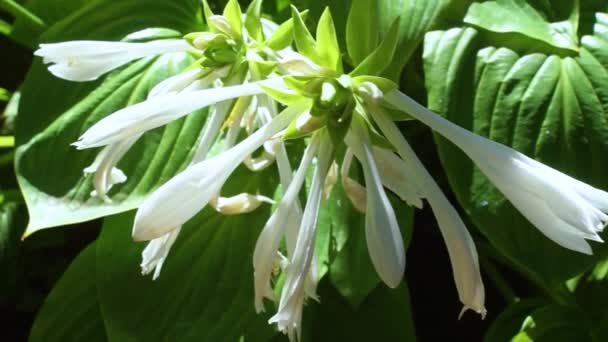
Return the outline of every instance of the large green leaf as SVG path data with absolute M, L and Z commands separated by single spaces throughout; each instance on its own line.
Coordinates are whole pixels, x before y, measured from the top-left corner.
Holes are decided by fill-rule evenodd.
M 153 59 L 142 60 L 108 77 L 101 85 L 73 107 L 60 114 L 53 122 L 25 141 L 28 122 L 32 126 L 50 100 L 49 96 L 62 97 L 50 88 L 45 97 L 34 101 L 32 97 L 36 92 L 25 87 L 18 124 L 17 170 L 20 184 L 30 211 L 30 222 L 27 235 L 40 229 L 83 221 L 135 208 L 147 193 L 168 179 L 187 164 L 194 144 L 204 123 L 204 113 L 193 114 L 184 119 L 145 135 L 120 162 L 119 166 L 129 177 L 127 182 L 117 187 L 117 191 L 112 193 L 113 203 L 106 203 L 89 195 L 92 189 L 91 176 L 85 177 L 82 170 L 93 161 L 97 150 L 78 151 L 70 146 L 86 129 L 103 117 L 121 108 L 144 100 L 149 90 L 161 80 L 180 71 L 192 63 L 191 57 L 183 54 L 173 54 Z M 35 75 L 30 75 L 29 86 L 33 86 Z
M 346 41 L 351 64 L 356 67 L 368 56 L 374 52 L 390 30 L 391 26 L 397 18 L 400 18 L 399 25 L 398 42 L 394 57 L 385 58 L 390 62 L 386 63 L 384 75 L 394 80 L 398 80 L 403 69 L 416 49 L 422 41 L 426 32 L 438 24 L 445 14 L 456 15 L 460 12 L 454 8 L 462 2 L 468 2 L 464 0 L 432 0 L 428 1 L 406 0 L 361 0 L 352 2 L 346 27 Z
M 608 180 L 605 176 L 608 135 L 607 115 L 608 111 L 608 16 L 598 13 L 593 34 L 582 37 L 579 56 L 563 57 L 532 52 L 519 52 L 503 45 L 503 41 L 492 35 L 481 36 L 472 28 L 430 32 L 426 37 L 424 58 L 429 107 L 454 122 L 477 133 L 514 148 L 570 175 L 602 189 L 608 189 Z M 541 285 L 551 288 L 589 268 L 597 258 L 574 253 L 551 242 L 525 220 L 457 148 L 438 137 L 437 142 L 442 161 L 457 197 L 482 232 L 504 255 Z M 606 249 L 594 243 L 596 254 L 603 254 Z
M 159 278 L 155 281 L 140 274 L 138 269 L 143 245 L 134 243 L 130 234 L 133 217 L 130 213 L 111 217 L 106 220 L 97 244 L 97 283 L 99 300 L 110 340 L 172 340 L 237 341 L 241 335 L 255 334 L 260 341 L 270 339 L 275 333 L 267 322 L 268 316 L 256 314 L 254 310 L 252 254 L 259 233 L 269 215 L 270 206 L 265 206 L 248 215 L 222 216 L 208 207 L 185 225 L 170 253 Z M 271 172 L 252 174 L 241 167 L 221 193 L 228 195 L 243 191 L 269 193 L 277 180 Z
M 27 8 L 50 26 L 40 41 L 78 39 L 119 39 L 128 33 L 151 27 L 167 27 L 182 31 L 193 30 L 198 24 L 197 17 L 199 10 L 199 1 L 195 0 L 166 1 L 162 0 L 122 0 L 118 2 L 110 0 L 32 0 L 27 2 Z M 34 30 L 23 20 L 17 20 L 11 34 L 13 38 L 32 47 L 37 43 L 41 32 Z
M 484 336 L 484 342 L 508 342 L 519 333 L 523 325 L 525 319 L 535 310 L 547 302 L 540 299 L 524 299 L 512 304 L 499 314 L 499 316 L 494 320 Z
M 103 319 L 98 305 L 95 281 L 95 266 L 96 250 L 94 243 L 85 249 L 73 262 L 51 292 L 37 316 L 30 334 L 29 341 L 33 342 L 72 341 L 97 341 L 102 342 L 107 340 Z
M 319 287 L 319 294 L 321 302 L 309 306 L 305 312 L 304 330 L 302 339 L 306 342 L 345 341 L 359 342 L 376 341 L 388 341 L 411 342 L 416 341 L 414 326 L 410 309 L 409 291 L 405 282 L 395 289 L 390 289 L 384 285 L 377 286 L 362 302 L 358 308 L 354 308 L 346 302 L 329 282 L 322 282 Z
M 519 33 L 529 38 L 540 41 L 558 48 L 577 52 L 578 46 L 579 0 L 558 0 L 550 4 L 546 1 L 506 0 L 499 0 L 472 4 L 465 18 L 465 22 L 491 31 L 505 33 Z M 537 9 L 533 6 L 537 2 Z

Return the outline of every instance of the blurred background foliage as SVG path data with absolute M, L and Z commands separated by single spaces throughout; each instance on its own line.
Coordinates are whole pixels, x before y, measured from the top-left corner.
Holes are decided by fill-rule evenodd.
M 81 169 L 92 160 L 92 153 L 76 153 L 68 146 L 77 136 L 82 123 L 141 99 L 154 83 L 177 72 L 189 62 L 178 57 L 139 61 L 114 73 L 109 79 L 79 85 L 53 78 L 31 53 L 38 43 L 78 39 L 119 40 L 132 32 L 151 27 L 164 27 L 183 32 L 203 29 L 199 0 L 36 0 L 24 1 L 0 0 L 0 113 L 0 273 L 0 307 L 6 341 L 157 340 L 250 341 L 285 341 L 266 322 L 269 316 L 254 314 L 251 257 L 254 243 L 268 213 L 263 210 L 237 217 L 221 217 L 206 209 L 186 225 L 157 282 L 138 274 L 140 245 L 130 241 L 131 209 L 143 196 L 181 167 L 197 130 L 195 116 L 156 131 L 129 153 L 120 166 L 133 176 L 118 192 L 126 200 L 109 208 L 90 201 Z M 370 51 L 356 51 L 348 40 L 367 39 L 374 48 L 396 17 L 401 16 L 398 51 L 385 76 L 400 82 L 401 89 L 433 110 L 467 128 L 508 145 L 602 189 L 608 189 L 604 172 L 608 157 L 608 24 L 608 4 L 600 0 L 502 0 L 477 2 L 465 0 L 265 0 L 264 11 L 278 23 L 290 17 L 290 4 L 310 11 L 307 20 L 312 28 L 326 6 L 331 7 L 345 59 L 352 66 Z M 394 200 L 409 251 L 405 281 L 394 291 L 380 283 L 366 254 L 361 217 L 352 207 L 335 205 L 347 201 L 339 186 L 322 210 L 317 250 L 323 262 L 324 277 L 319 288 L 321 303 L 309 303 L 305 309 L 304 341 L 431 341 L 451 339 L 477 341 L 608 341 L 608 247 L 595 243 L 593 257 L 578 255 L 551 243 L 518 214 L 459 151 L 418 123 L 407 120 L 400 127 L 432 174 L 460 211 L 477 243 L 487 292 L 488 317 L 483 321 L 471 313 L 458 320 L 460 308 L 445 247 L 428 206 L 415 212 Z M 228 182 L 227 193 L 249 189 L 272 193 L 273 171 L 246 178 L 242 169 Z M 167 164 L 165 151 L 179 145 L 182 151 Z M 21 241 L 27 223 L 41 230 Z M 209 1 L 218 12 L 226 1 Z

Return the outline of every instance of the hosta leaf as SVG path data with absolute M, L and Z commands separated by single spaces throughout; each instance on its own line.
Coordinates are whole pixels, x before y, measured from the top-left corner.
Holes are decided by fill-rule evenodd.
M 594 34 L 583 37 L 579 55 L 575 57 L 563 57 L 532 52 L 523 53 L 501 45 L 502 41 L 484 39 L 477 36 L 475 29 L 454 29 L 429 33 L 426 38 L 424 58 L 429 107 L 460 125 L 520 151 L 568 174 L 602 189 L 608 189 L 608 182 L 605 176 L 606 158 L 608 151 L 608 67 L 606 14 L 597 14 Z M 472 217 L 483 234 L 516 265 L 544 287 L 552 288 L 589 268 L 598 259 L 566 250 L 546 238 L 521 215 L 512 206 L 457 148 L 438 137 L 437 141 L 441 158 L 451 184 L 459 200 Z M 605 254 L 606 249 L 603 245 L 593 244 L 597 255 Z
M 525 319 L 535 310 L 544 304 L 546 301 L 539 299 L 524 299 L 508 306 L 505 310 L 500 313 L 498 317 L 494 320 L 484 336 L 484 342 L 508 342 L 519 333 Z
M 182 54 L 173 54 L 154 59 L 142 60 L 108 77 L 100 86 L 78 103 L 58 116 L 52 123 L 26 141 L 18 130 L 17 170 L 19 181 L 30 211 L 30 222 L 27 235 L 40 229 L 84 221 L 134 208 L 150 190 L 160 185 L 188 163 L 192 148 L 204 123 L 204 113 L 192 114 L 185 119 L 146 134 L 120 162 L 119 166 L 129 178 L 126 183 L 119 185 L 112 195 L 114 203 L 106 203 L 90 196 L 92 188 L 91 176 L 85 177 L 82 170 L 93 161 L 97 150 L 76 151 L 71 145 L 86 129 L 103 117 L 121 108 L 144 100 L 149 90 L 161 80 L 180 71 L 192 63 L 193 58 Z M 25 86 L 18 126 L 22 129 L 29 117 L 41 115 L 47 102 L 42 99 L 32 100 L 36 92 Z M 35 71 L 26 82 L 31 88 L 37 83 Z M 53 89 L 49 89 L 46 96 L 59 96 Z
M 451 11 L 451 7 L 458 0 L 429 0 L 425 1 L 413 0 L 381 0 L 375 2 L 378 7 L 378 17 L 380 21 L 378 27 L 382 36 L 387 33 L 397 17 L 401 15 L 398 43 L 394 56 L 388 64 L 383 75 L 393 80 L 398 80 L 403 69 L 416 49 L 423 40 L 425 33 L 434 26 L 443 15 Z
M 503 33 L 520 33 L 529 38 L 538 40 L 558 48 L 578 52 L 578 42 L 579 0 L 558 0 L 551 4 L 545 2 L 545 6 L 533 7 L 532 1 L 520 0 L 498 0 L 472 4 L 465 18 L 465 22 L 491 31 Z M 547 20 L 546 16 L 557 17 L 555 21 Z
M 366 296 L 358 308 L 352 308 L 328 282 L 321 282 L 318 292 L 322 302 L 309 305 L 305 312 L 304 323 L 303 342 L 351 341 L 355 342 L 378 341 L 388 341 L 411 342 L 416 341 L 415 331 L 410 308 L 410 301 L 408 288 L 405 282 L 395 289 L 390 289 L 383 284 L 376 287 Z
M 110 340 L 166 340 L 235 341 L 242 335 L 255 330 L 257 336 L 266 336 L 269 340 L 275 333 L 267 323 L 268 317 L 254 312 L 252 254 L 258 235 L 269 215 L 270 206 L 266 205 L 247 215 L 222 216 L 209 207 L 184 225 L 178 238 L 170 253 L 158 279 L 153 281 L 150 276 L 142 276 L 138 270 L 144 243 L 135 244 L 131 239 L 132 213 L 107 218 L 97 244 L 97 259 L 96 272 L 99 300 Z M 242 167 L 223 189 L 222 194 L 228 196 L 241 192 L 269 194 L 277 179 L 271 172 L 253 174 Z
M 72 263 L 68 269 L 54 287 L 37 316 L 30 334 L 29 341 L 33 342 L 72 341 L 108 341 L 97 298 L 95 279 L 95 262 L 96 254 L 95 243 L 85 249 Z
M 30 0 L 26 7 L 50 26 L 41 41 L 48 41 L 50 37 L 61 40 L 86 38 L 93 39 L 120 39 L 129 33 L 149 27 L 167 27 L 182 31 L 193 30 L 198 25 L 197 16 L 199 8 L 199 1 L 195 0 L 170 1 L 158 0 L 122 0 L 118 2 L 110 0 L 58 0 L 54 1 L 42 0 Z M 18 19 L 11 34 L 14 39 L 34 47 L 38 40 L 39 31 L 32 31 L 24 21 Z

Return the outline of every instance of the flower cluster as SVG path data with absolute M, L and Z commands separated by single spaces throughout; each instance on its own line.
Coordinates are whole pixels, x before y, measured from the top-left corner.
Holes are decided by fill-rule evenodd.
M 394 83 L 374 75 L 379 73 L 378 54 L 372 54 L 349 74 L 344 74 L 341 56 L 329 10 L 322 15 L 315 39 L 304 24 L 301 13 L 294 9 L 292 18 L 281 26 L 260 17 L 261 1 L 255 1 L 243 15 L 237 1 L 230 0 L 222 15 L 213 14 L 206 4 L 204 9 L 209 31 L 186 34 L 183 39 L 169 39 L 146 42 L 114 42 L 76 41 L 41 45 L 36 55 L 43 57 L 53 75 L 72 81 L 88 81 L 139 58 L 174 52 L 191 53 L 198 61 L 182 73 L 164 80 L 151 90 L 146 100 L 111 114 L 87 129 L 73 145 L 79 149 L 102 148 L 94 162 L 83 172 L 93 174 L 94 196 L 109 202 L 108 192 L 128 177 L 116 166 L 123 156 L 143 134 L 205 107 L 210 108 L 190 165 L 151 194 L 139 206 L 133 228 L 133 239 L 150 242 L 143 253 L 142 272 L 157 277 L 182 226 L 207 205 L 226 215 L 251 212 L 271 199 L 260 194 L 243 193 L 230 197 L 221 197 L 222 187 L 234 170 L 244 163 L 253 173 L 276 164 L 284 192 L 259 236 L 253 256 L 256 311 L 264 311 L 264 298 L 278 301 L 278 312 L 269 320 L 293 340 L 299 339 L 303 306 L 309 298 L 316 299 L 317 274 L 314 251 L 318 213 L 321 203 L 338 178 L 355 208 L 365 213 L 365 235 L 370 258 L 381 279 L 390 287 L 398 286 L 404 274 L 406 255 L 395 212 L 387 196 L 387 189 L 410 205 L 421 208 L 424 200 L 432 207 L 449 253 L 457 289 L 464 307 L 485 316 L 484 291 L 475 245 L 463 222 L 396 126 L 392 112 L 403 112 L 422 122 L 460 147 L 518 209 L 546 236 L 564 247 L 584 253 L 592 253 L 587 240 L 601 241 L 599 235 L 608 217 L 608 193 L 584 184 L 507 147 L 486 139 L 455 125 L 420 105 L 398 90 Z M 295 174 L 290 164 L 284 141 L 299 138 L 306 146 Z M 285 276 L 279 298 L 275 298 L 273 275 L 278 264 Z M 304 205 L 298 200 L 309 169 L 313 169 L 313 179 Z M 363 185 L 349 175 L 354 162 L 359 163 L 363 171 Z M 257 158 L 251 156 L 261 148 L 264 152 Z M 294 39 L 297 51 L 291 47 Z

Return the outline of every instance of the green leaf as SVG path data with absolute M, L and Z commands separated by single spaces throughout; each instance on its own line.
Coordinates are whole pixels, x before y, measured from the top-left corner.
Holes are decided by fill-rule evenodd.
M 317 52 L 317 44 L 309 30 L 307 28 L 301 13 L 292 5 L 292 10 L 293 30 L 295 43 L 298 51 L 315 62 L 320 64 L 320 58 Z
M 384 19 L 378 15 L 378 0 L 359 0 L 357 1 L 352 1 L 346 25 L 346 39 L 349 56 L 353 65 L 358 66 L 375 50 L 378 44 L 380 35 L 379 26 L 379 21 Z
M 379 31 L 379 37 L 383 37 L 390 31 L 391 26 L 399 16 L 401 18 L 399 28 L 399 38 L 397 48 L 395 53 L 395 57 L 391 59 L 386 68 L 383 75 L 395 81 L 399 80 L 401 76 L 401 72 L 423 40 L 425 33 L 440 22 L 447 18 L 452 21 L 461 19 L 459 11 L 453 8 L 455 4 L 468 3 L 468 0 L 428 0 L 424 1 L 408 0 L 395 1 L 393 0 L 378 0 L 374 2 L 377 10 L 369 10 L 369 13 L 377 13 L 378 21 L 377 26 L 372 26 L 367 29 Z M 378 38 L 373 46 L 367 48 L 366 55 L 362 56 L 361 60 L 375 49 L 380 38 Z M 357 22 L 363 25 L 361 20 L 369 20 L 369 17 L 366 16 Z M 365 33 L 361 32 L 362 37 L 365 37 Z
M 294 32 L 293 31 L 294 27 L 292 17 L 279 26 L 275 32 L 270 36 L 266 42 L 266 45 L 270 48 L 276 51 L 279 51 L 288 47 L 292 45 Z M 300 15 L 304 18 L 306 17 L 307 11 L 303 11 Z
M 12 294 L 16 285 L 16 281 L 18 265 L 18 255 L 21 243 L 20 238 L 25 226 L 25 221 L 20 214 L 24 214 L 24 208 L 19 208 L 19 204 L 12 202 L 4 202 L 4 194 L 0 194 L 0 273 L 4 274 L 2 283 L 0 285 L 0 302 L 6 296 Z
M 545 301 L 540 299 L 524 299 L 509 306 L 503 311 L 499 315 L 492 323 L 484 336 L 483 342 L 508 342 L 519 333 L 525 319 L 536 309 L 545 303 Z
M 223 12 L 223 16 L 227 19 L 231 26 L 237 34 L 236 38 L 241 39 L 242 35 L 243 22 L 242 21 L 242 14 L 240 6 L 237 0 L 229 0 Z
M 249 6 L 246 13 L 245 22 L 245 27 L 249 35 L 255 39 L 260 42 L 264 40 L 261 22 L 261 18 L 262 0 L 254 0 Z
M 18 119 L 16 165 L 18 179 L 30 213 L 30 221 L 27 234 L 46 228 L 84 221 L 132 209 L 153 189 L 167 180 L 187 164 L 192 153 L 191 148 L 195 143 L 204 123 L 204 112 L 197 112 L 183 119 L 144 135 L 118 165 L 129 177 L 127 182 L 118 186 L 111 195 L 114 203 L 106 203 L 89 195 L 92 190 L 91 176 L 85 177 L 82 170 L 93 161 L 98 150 L 77 151 L 70 146 L 85 130 L 100 119 L 125 106 L 140 102 L 145 99 L 148 92 L 155 84 L 187 67 L 193 62 L 193 58 L 184 54 L 171 54 L 161 57 L 142 60 L 110 75 L 92 92 L 76 103 L 82 89 L 87 87 L 53 79 L 41 64 L 36 63 L 24 83 L 20 112 Z
M 6 35 L 6 36 L 10 35 L 11 32 L 13 28 L 12 25 L 5 21 L 1 19 L 0 20 L 0 35 Z
M 363 342 L 372 341 L 388 341 L 411 342 L 416 341 L 414 325 L 412 319 L 408 289 L 405 282 L 396 289 L 390 289 L 383 285 L 379 285 L 368 295 L 357 309 L 353 309 L 336 291 L 328 282 L 322 282 L 319 286 L 319 293 L 322 303 L 312 305 L 304 312 L 304 328 L 302 340 L 306 342 L 312 341 L 316 342 L 343 341 Z
M 597 13 L 594 33 L 583 37 L 579 56 L 574 58 L 536 53 L 522 53 L 501 46 L 500 41 L 484 40 L 472 28 L 432 32 L 426 36 L 424 59 L 429 108 L 445 116 L 450 120 L 481 135 L 512 147 L 565 173 L 601 189 L 608 189 L 608 181 L 605 176 L 606 164 L 603 157 L 608 154 L 608 126 L 606 116 L 608 109 L 608 53 L 606 15 Z M 606 245 L 594 244 L 595 256 L 590 257 L 567 250 L 550 241 L 525 219 L 472 164 L 462 152 L 441 138 L 436 137 L 440 156 L 453 189 L 459 201 L 470 215 L 480 230 L 502 254 L 537 283 L 550 291 L 556 289 L 565 281 L 588 269 L 597 259 L 606 254 Z
M 322 64 L 331 70 L 335 70 L 340 73 L 342 73 L 341 53 L 332 17 L 329 8 L 326 8 L 319 20 L 316 33 L 318 54 L 321 59 L 324 63 Z
M 184 225 L 176 242 L 170 252 L 161 274 L 157 280 L 142 276 L 138 269 L 144 244 L 136 244 L 131 237 L 133 214 L 129 213 L 111 217 L 106 220 L 97 244 L 97 283 L 99 300 L 110 340 L 122 341 L 137 340 L 164 340 L 237 341 L 241 335 L 255 332 L 269 340 L 276 332 L 267 322 L 268 315 L 257 315 L 254 310 L 252 254 L 258 235 L 269 215 L 270 206 L 263 206 L 252 213 L 243 215 L 223 216 L 208 207 Z M 267 171 L 253 174 L 242 166 L 222 189 L 222 195 L 229 196 L 245 191 L 251 193 L 271 194 L 277 181 L 275 174 Z
M 527 0 L 497 0 L 472 4 L 464 20 L 467 23 L 491 31 L 502 33 L 519 33 L 530 38 L 544 42 L 557 48 L 577 52 L 578 46 L 579 0 L 558 1 L 554 4 L 545 6 L 544 11 L 540 11 Z M 546 15 L 557 17 L 557 21 L 551 22 L 547 20 Z M 561 12 L 565 15 L 559 15 L 554 12 Z
M 102 39 L 117 40 L 129 33 L 150 27 L 166 27 L 186 32 L 195 30 L 200 24 L 197 19 L 199 0 L 168 1 L 160 0 L 122 0 L 118 2 L 110 0 L 68 0 L 62 1 L 32 0 L 28 2 L 28 9 L 37 15 L 48 25 L 52 25 L 44 34 L 40 41 L 58 41 L 80 39 Z M 12 33 L 12 37 L 33 47 L 38 43 L 40 31 L 32 35 L 23 22 L 17 20 Z
M 520 333 L 515 336 L 512 340 L 514 342 L 526 342 L 530 341 L 543 342 L 560 342 L 579 341 L 583 342 L 588 341 L 594 341 L 589 333 L 589 327 L 584 317 L 577 311 L 571 308 L 555 305 L 548 305 L 534 311 L 524 322 Z
M 37 316 L 30 334 L 29 341 L 33 342 L 74 341 L 108 341 L 103 320 L 97 299 L 97 289 L 95 284 L 96 274 L 95 265 L 96 249 L 94 243 L 85 249 L 72 263 L 66 272 L 54 287 Z
M 356 67 L 350 74 L 351 76 L 372 75 L 381 75 L 384 70 L 389 66 L 386 62 L 393 59 L 397 47 L 400 18 L 398 18 L 394 21 L 386 35 L 378 47 L 372 52 L 359 64 Z

